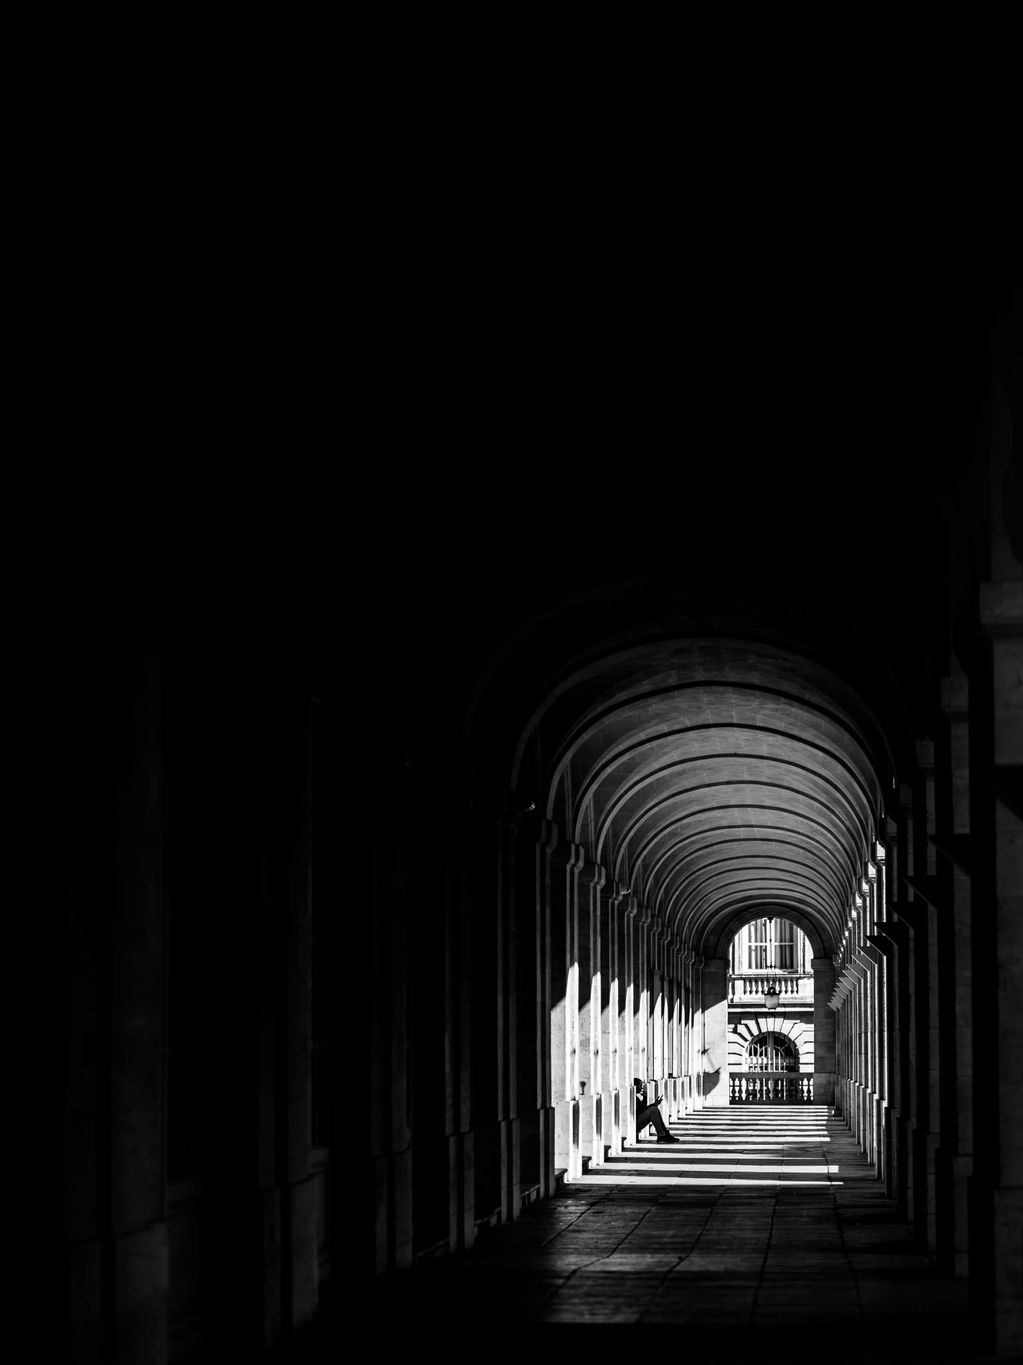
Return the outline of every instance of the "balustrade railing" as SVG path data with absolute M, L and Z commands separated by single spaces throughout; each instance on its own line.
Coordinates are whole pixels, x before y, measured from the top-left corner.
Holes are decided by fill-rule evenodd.
M 768 986 L 772 987 L 781 1000 L 802 997 L 813 1000 L 813 975 L 787 974 L 780 972 L 753 972 L 751 973 L 731 973 L 728 979 L 728 992 L 729 1000 L 744 999 L 751 996 L 763 996 Z
M 729 1077 L 729 1104 L 808 1103 L 813 1101 L 813 1075 L 809 1073 L 795 1074 L 781 1071 L 763 1072 L 736 1072 Z

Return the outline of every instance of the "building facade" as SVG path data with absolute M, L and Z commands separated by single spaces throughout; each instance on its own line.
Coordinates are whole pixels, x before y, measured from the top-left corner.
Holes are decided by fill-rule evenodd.
M 814 1100 L 814 994 L 812 957 L 808 939 L 794 923 L 767 907 L 765 913 L 752 919 L 734 938 L 729 951 L 728 998 L 728 1091 L 731 1104 L 770 1102 L 805 1103 Z M 827 1094 L 829 1087 L 826 1078 L 817 1090 Z

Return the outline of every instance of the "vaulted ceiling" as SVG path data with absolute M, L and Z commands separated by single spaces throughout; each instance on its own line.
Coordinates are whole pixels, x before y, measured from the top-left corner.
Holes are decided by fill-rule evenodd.
M 892 762 L 876 719 L 843 680 L 815 661 L 763 643 L 718 637 L 672 640 L 616 651 L 581 668 L 557 687 L 561 737 L 550 757 L 547 814 L 630 894 L 687 943 L 707 943 L 721 921 L 770 905 L 816 925 L 825 942 L 837 943 L 872 849 Z M 567 725 L 569 695 L 578 707 Z

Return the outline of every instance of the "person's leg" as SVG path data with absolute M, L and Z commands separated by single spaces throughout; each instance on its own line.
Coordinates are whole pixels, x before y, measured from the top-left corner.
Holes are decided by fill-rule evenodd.
M 659 1108 L 655 1103 L 647 1106 L 637 1114 L 636 1125 L 636 1133 L 638 1138 L 643 1129 L 649 1124 L 653 1124 L 659 1142 L 675 1142 L 679 1140 L 671 1133 L 660 1112 Z
M 652 1123 L 659 1138 L 671 1138 L 670 1133 L 657 1104 L 649 1104 L 637 1114 L 636 1123 L 637 1138 L 647 1125 Z

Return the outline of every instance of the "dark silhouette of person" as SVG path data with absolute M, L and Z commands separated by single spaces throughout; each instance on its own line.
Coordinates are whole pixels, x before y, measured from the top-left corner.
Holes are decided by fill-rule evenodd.
M 647 1098 L 646 1083 L 635 1077 L 633 1082 L 636 1092 L 636 1139 L 648 1125 L 652 1124 L 657 1134 L 657 1143 L 676 1143 L 680 1139 L 670 1132 L 656 1103 L 648 1103 Z

